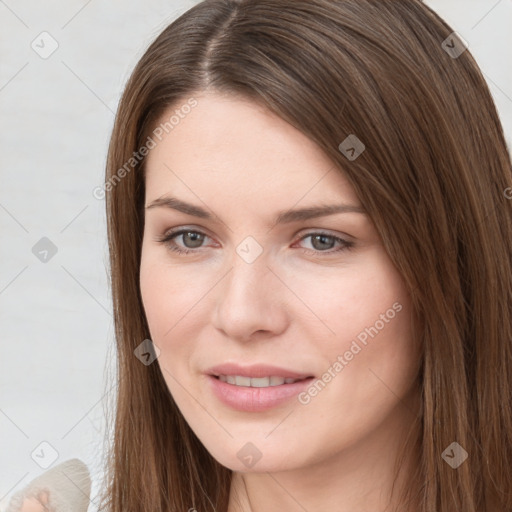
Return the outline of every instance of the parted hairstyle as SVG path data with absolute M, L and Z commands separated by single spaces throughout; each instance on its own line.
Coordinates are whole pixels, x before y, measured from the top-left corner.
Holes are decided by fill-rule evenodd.
M 108 152 L 105 192 L 118 379 L 108 447 L 101 510 L 116 512 L 181 512 L 189 510 L 226 512 L 232 471 L 217 462 L 193 433 L 171 397 L 158 364 L 144 365 L 133 355 L 136 347 L 150 336 L 141 298 L 139 276 L 144 222 L 145 158 L 141 155 L 163 114 L 206 90 L 256 101 L 309 137 L 324 151 L 354 188 L 410 293 L 414 315 L 414 334 L 421 343 L 421 410 L 411 442 L 420 447 L 416 470 L 407 477 L 420 486 L 413 497 L 402 491 L 403 502 L 418 501 L 418 512 L 511 512 L 512 506 L 512 180 L 511 159 L 497 112 L 485 80 L 470 52 L 441 18 L 419 0 L 204 0 L 173 21 L 146 50 L 129 79 L 119 105 Z M 454 470 L 441 455 L 455 441 L 469 454 L 467 460 Z M 365 151 L 352 161 L 339 149 L 340 143 L 353 134 L 365 145 Z

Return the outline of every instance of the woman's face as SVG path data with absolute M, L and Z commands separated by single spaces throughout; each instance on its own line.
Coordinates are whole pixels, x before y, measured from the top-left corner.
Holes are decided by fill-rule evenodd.
M 148 153 L 147 164 L 145 225 L 140 274 L 141 293 L 152 340 L 160 352 L 157 361 L 171 394 L 189 425 L 210 453 L 223 465 L 235 471 L 273 471 L 305 467 L 350 450 L 362 443 L 390 438 L 412 415 L 404 403 L 412 394 L 419 363 L 418 347 L 412 343 L 410 300 L 401 278 L 384 249 L 379 236 L 348 181 L 318 147 L 298 130 L 252 102 L 214 94 L 194 96 L 198 103 L 183 116 Z M 307 213 L 328 205 L 347 207 L 331 215 L 313 216 Z M 286 375 L 308 380 L 282 384 Z M 169 119 L 179 105 L 163 115 L 162 122 Z M 166 242 L 158 241 L 184 229 Z M 228 363 L 236 367 L 211 369 Z

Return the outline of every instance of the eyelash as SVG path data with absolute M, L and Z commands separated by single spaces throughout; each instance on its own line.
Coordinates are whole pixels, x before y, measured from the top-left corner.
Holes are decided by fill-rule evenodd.
M 156 241 L 163 244 L 172 251 L 182 255 L 194 252 L 198 252 L 199 249 L 192 249 L 182 248 L 176 245 L 173 239 L 183 234 L 192 233 L 202 235 L 209 238 L 206 234 L 196 230 L 188 229 L 182 229 L 169 232 L 162 237 L 156 239 Z M 330 238 L 337 242 L 342 243 L 341 247 L 335 250 L 324 251 L 304 249 L 305 253 L 310 255 L 329 254 L 333 254 L 353 249 L 355 243 L 330 234 L 321 232 L 312 232 L 302 237 L 299 241 L 318 235 Z

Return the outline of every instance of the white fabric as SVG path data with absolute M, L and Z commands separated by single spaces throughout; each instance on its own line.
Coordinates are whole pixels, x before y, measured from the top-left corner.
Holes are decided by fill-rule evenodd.
M 86 465 L 80 459 L 70 459 L 48 470 L 33 480 L 25 487 L 13 495 L 5 512 L 19 512 L 24 500 L 28 498 L 36 498 L 42 490 L 48 492 L 49 500 L 45 510 L 49 512 L 86 512 L 90 502 L 91 481 L 89 471 Z

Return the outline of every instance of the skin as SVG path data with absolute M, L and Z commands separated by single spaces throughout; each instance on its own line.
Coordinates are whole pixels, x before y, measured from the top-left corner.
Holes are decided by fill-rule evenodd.
M 311 220 L 272 226 L 276 213 L 296 208 L 341 203 L 362 206 L 348 181 L 316 144 L 289 124 L 253 102 L 215 93 L 194 94 L 198 104 L 147 156 L 146 205 L 167 194 L 210 210 L 218 223 L 163 207 L 146 208 L 139 283 L 152 340 L 161 352 L 157 360 L 171 394 L 191 428 L 216 460 L 234 471 L 228 512 L 259 512 L 319 510 L 326 512 L 392 511 L 396 503 L 390 496 L 394 458 L 418 409 L 419 348 L 412 340 L 410 299 L 400 275 L 390 259 L 369 216 L 359 213 L 340 213 Z M 295 399 L 264 412 L 241 412 L 224 405 L 212 394 L 204 369 L 225 362 L 273 364 L 320 378 L 346 352 L 360 333 L 371 326 L 396 302 L 402 308 L 336 375 L 307 405 Z M 178 226 L 206 234 L 202 242 L 179 234 L 173 244 L 196 252 L 180 255 L 156 240 Z M 253 236 L 264 250 L 250 265 L 236 253 L 236 247 L 248 236 Z M 248 441 L 262 453 L 261 459 L 250 469 L 236 455 Z M 313 235 L 319 231 L 354 242 L 353 249 L 334 252 L 341 245 L 331 238 L 315 244 Z M 417 461 L 415 452 L 409 454 L 402 469 L 407 473 Z M 169 119 L 176 106 L 161 118 Z
M 29 498 L 25 499 L 19 512 L 43 512 L 48 509 L 44 506 L 48 504 L 48 499 L 49 497 L 47 492 L 41 492 L 38 497 L 38 499 L 34 498 Z

